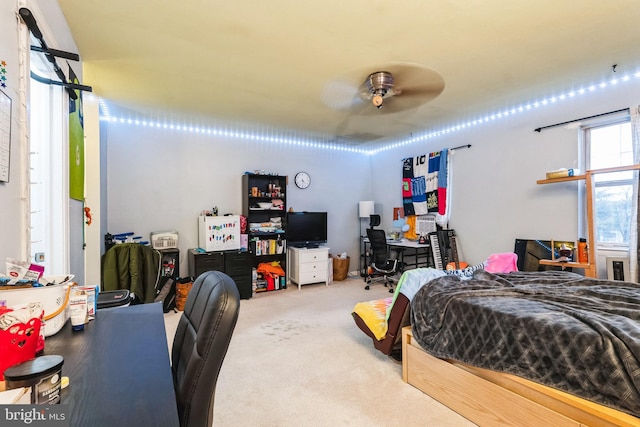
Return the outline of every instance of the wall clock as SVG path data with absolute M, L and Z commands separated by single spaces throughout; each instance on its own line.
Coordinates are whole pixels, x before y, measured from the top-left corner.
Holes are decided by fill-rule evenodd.
M 294 182 L 298 188 L 303 189 L 307 188 L 310 184 L 310 177 L 308 173 L 304 172 L 298 172 L 295 176 Z

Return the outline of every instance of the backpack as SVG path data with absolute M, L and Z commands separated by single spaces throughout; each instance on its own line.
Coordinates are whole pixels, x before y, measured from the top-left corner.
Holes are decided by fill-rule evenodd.
M 157 294 L 153 302 L 161 302 L 163 306 L 163 312 L 166 313 L 172 310 L 176 311 L 176 284 L 175 280 L 171 277 L 161 277 L 158 285 Z

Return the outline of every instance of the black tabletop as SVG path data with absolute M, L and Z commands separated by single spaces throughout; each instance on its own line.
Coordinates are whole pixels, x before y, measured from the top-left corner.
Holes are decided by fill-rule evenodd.
M 58 354 L 64 357 L 61 375 L 69 377 L 69 386 L 62 391 L 61 403 L 69 405 L 71 426 L 179 426 L 178 416 L 161 304 L 153 303 L 97 311 L 96 319 L 87 324 L 84 331 L 73 331 L 69 322 L 56 334 L 45 339 L 45 354 Z

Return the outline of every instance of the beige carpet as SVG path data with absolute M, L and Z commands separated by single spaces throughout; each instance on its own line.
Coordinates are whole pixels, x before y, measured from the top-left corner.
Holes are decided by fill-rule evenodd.
M 239 319 L 217 384 L 213 424 L 218 427 L 263 426 L 395 426 L 474 426 L 470 422 L 411 386 L 403 382 L 401 364 L 375 350 L 370 339 L 355 324 L 350 313 L 357 302 L 383 298 L 391 295 L 382 284 L 374 285 L 370 291 L 363 290 L 363 280 L 358 277 L 328 285 L 316 284 L 259 294 L 248 300 L 241 300 Z M 168 313 L 165 317 L 170 346 L 179 314 Z

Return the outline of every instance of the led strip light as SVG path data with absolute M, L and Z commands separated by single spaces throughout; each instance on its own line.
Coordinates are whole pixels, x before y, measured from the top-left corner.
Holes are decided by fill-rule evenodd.
M 636 79 L 640 78 L 640 71 L 578 89 L 547 98 L 500 111 L 458 124 L 393 142 L 382 147 L 370 150 L 328 142 L 324 142 L 318 137 L 297 138 L 293 137 L 283 137 L 268 133 L 259 133 L 237 130 L 226 130 L 214 127 L 204 127 L 189 125 L 183 125 L 149 120 L 129 119 L 121 117 L 112 117 L 104 100 L 99 99 L 101 114 L 100 119 L 107 122 L 125 124 L 199 134 L 254 141 L 286 144 L 307 147 L 358 153 L 369 155 L 405 146 L 494 121 L 532 110 L 603 89 Z

